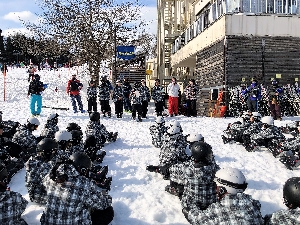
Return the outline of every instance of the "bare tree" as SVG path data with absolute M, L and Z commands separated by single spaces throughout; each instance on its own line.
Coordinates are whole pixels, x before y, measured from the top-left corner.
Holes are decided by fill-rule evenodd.
M 82 63 L 88 62 L 90 75 L 96 82 L 99 82 L 99 72 L 103 61 L 114 59 L 116 45 L 127 45 L 136 37 L 145 33 L 144 27 L 146 27 L 146 22 L 141 19 L 141 5 L 138 0 L 129 1 L 118 4 L 111 0 L 40 0 L 39 4 L 42 9 L 42 14 L 38 15 L 40 19 L 39 23 L 31 23 L 23 21 L 27 29 L 29 29 L 34 36 L 34 39 L 41 43 L 45 44 L 43 51 L 54 51 L 59 54 L 68 50 L 72 56 Z M 40 48 L 34 48 L 32 44 L 29 46 L 27 42 L 22 45 L 28 45 L 26 49 L 31 48 L 31 51 L 39 55 L 38 51 L 42 51 Z

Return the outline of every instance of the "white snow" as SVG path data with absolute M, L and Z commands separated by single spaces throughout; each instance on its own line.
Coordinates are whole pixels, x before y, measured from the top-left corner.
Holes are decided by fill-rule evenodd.
M 153 101 L 149 108 L 149 118 L 140 123 L 131 120 L 131 115 L 127 112 L 121 120 L 114 117 L 114 106 L 111 102 L 113 117 L 100 119 L 109 131 L 120 132 L 117 141 L 106 145 L 103 149 L 107 152 L 102 165 L 108 165 L 109 169 L 108 175 L 113 177 L 110 195 L 112 196 L 115 215 L 112 225 L 149 225 L 168 224 L 179 225 L 188 224 L 182 213 L 179 199 L 164 191 L 165 187 L 170 182 L 163 179 L 161 175 L 145 171 L 148 164 L 157 165 L 158 161 L 159 149 L 154 147 L 151 143 L 149 128 L 154 122 L 155 118 Z M 175 119 L 179 121 L 183 129 L 184 134 L 195 133 L 201 133 L 207 142 L 212 145 L 216 160 L 220 167 L 230 166 L 240 169 L 246 177 L 249 184 L 245 192 L 261 202 L 261 209 L 262 215 L 268 214 L 278 210 L 286 208 L 282 201 L 282 186 L 289 177 L 300 176 L 299 170 L 290 171 L 267 151 L 255 152 L 247 152 L 242 145 L 234 144 L 223 144 L 221 137 L 222 131 L 226 129 L 228 122 L 235 122 L 238 118 L 217 118 L 203 117 L 191 118 L 180 116 L 171 118 L 166 118 L 166 124 Z M 70 100 L 65 91 L 67 82 L 72 73 L 77 73 L 76 69 L 67 69 L 63 68 L 58 71 L 49 71 L 45 70 L 37 72 L 41 77 L 42 81 L 49 86 L 43 93 L 43 105 L 51 107 L 69 107 L 70 111 L 56 110 L 49 108 L 43 108 L 39 119 L 41 124 L 38 130 L 33 133 L 39 135 L 49 114 L 57 111 L 59 115 L 59 129 L 65 129 L 68 123 L 75 122 L 79 124 L 84 132 L 89 119 L 87 114 L 74 114 L 72 109 Z M 6 78 L 6 101 L 4 101 L 4 75 L 0 75 L 0 108 L 3 112 L 3 120 L 19 121 L 23 125 L 30 116 L 29 99 L 27 95 L 28 85 L 26 69 L 9 69 Z M 31 225 L 40 224 L 39 222 L 44 206 L 29 202 L 22 217 Z M 24 169 L 15 175 L 9 185 L 12 191 L 19 192 L 29 201 L 29 197 L 24 183 L 25 171 Z M 85 91 L 89 77 L 83 77 L 82 69 L 78 69 L 78 77 L 83 83 L 85 88 L 81 92 L 85 110 L 87 108 L 86 95 Z M 279 121 L 275 121 L 275 125 L 282 126 L 294 120 L 300 120 L 300 117 L 289 117 Z M 58 92 L 54 91 L 57 86 Z

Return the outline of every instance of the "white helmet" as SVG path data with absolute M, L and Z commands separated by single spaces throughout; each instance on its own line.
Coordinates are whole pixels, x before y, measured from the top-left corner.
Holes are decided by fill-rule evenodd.
M 219 186 L 225 187 L 228 193 L 233 194 L 242 193 L 246 189 L 248 184 L 247 185 L 246 179 L 242 172 L 239 170 L 235 168 L 228 167 L 226 168 L 220 169 L 215 175 L 215 181 L 218 187 Z
M 262 123 L 270 125 L 274 125 L 274 120 L 272 116 L 266 116 L 262 118 L 261 121 Z
M 155 121 L 157 124 L 161 124 L 165 122 L 164 118 L 162 116 L 158 116 Z
M 256 112 L 253 112 L 252 115 L 253 118 L 257 121 L 261 120 L 262 117 L 260 113 Z
M 33 125 L 39 126 L 40 124 L 39 120 L 37 118 L 33 117 L 28 119 L 28 123 L 29 123 Z
M 60 130 L 62 131 L 57 131 L 55 134 L 55 139 L 57 142 L 64 141 L 70 141 L 72 140 L 72 136 L 71 132 L 70 132 L 66 130 Z
M 180 123 L 177 121 L 175 120 L 171 122 L 170 125 L 170 126 L 181 127 Z
M 186 139 L 188 143 L 189 142 L 191 143 L 193 142 L 204 141 L 204 137 L 200 134 L 196 133 L 192 133 L 188 135 Z
M 180 133 L 180 128 L 176 126 L 171 126 L 167 131 L 167 133 L 170 135 L 168 136 L 178 137 L 176 136 L 180 135 L 181 131 Z

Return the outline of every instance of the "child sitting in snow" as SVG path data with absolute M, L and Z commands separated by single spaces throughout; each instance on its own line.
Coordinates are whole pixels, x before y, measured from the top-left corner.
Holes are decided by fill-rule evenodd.
M 93 112 L 88 116 L 90 116 L 90 120 L 87 125 L 86 130 L 86 136 L 93 135 L 96 137 L 97 143 L 97 147 L 101 148 L 107 140 L 108 143 L 109 142 L 115 142 L 117 138 L 118 132 L 112 133 L 114 132 L 108 132 L 106 128 L 103 124 L 100 123 L 100 113 L 98 112 Z
M 182 208 L 188 207 L 189 208 L 193 205 L 197 205 L 201 209 L 205 209 L 211 204 L 217 201 L 216 188 L 216 184 L 214 180 L 215 173 L 220 169 L 216 163 L 214 159 L 213 153 L 210 145 L 202 141 L 193 142 L 190 146 L 191 152 L 191 159 L 183 163 L 179 163 L 174 165 L 170 167 L 170 185 L 166 186 L 166 191 L 172 194 L 180 197 L 181 201 Z
M 151 172 L 158 172 L 162 174 L 164 178 L 165 179 L 169 179 L 169 167 L 177 163 L 185 161 L 188 157 L 188 156 L 185 151 L 187 144 L 186 139 L 182 134 L 179 127 L 175 126 L 171 126 L 167 131 L 163 138 L 163 142 L 159 156 L 159 165 L 157 166 L 149 165 L 146 169 Z
M 300 218 L 300 177 L 293 177 L 289 179 L 288 179 L 284 185 L 283 188 L 283 192 L 284 204 L 289 208 L 286 210 L 280 210 L 270 215 L 266 215 L 264 219 L 265 219 L 265 224 L 267 225 L 288 224 L 299 224 Z
M 245 146 L 246 150 L 252 152 L 250 151 L 255 151 L 259 149 L 259 146 L 263 146 L 268 147 L 269 143 L 274 139 L 285 139 L 285 137 L 280 129 L 274 125 L 274 121 L 273 117 L 269 116 L 266 116 L 261 119 L 262 124 L 262 129 L 259 133 L 253 134 L 250 136 L 250 140 L 247 145 L 246 143 Z
M 58 116 L 60 116 L 56 113 L 53 113 L 48 116 L 46 124 L 44 126 L 43 130 L 41 131 L 40 140 L 43 138 L 50 138 L 54 139 L 55 135 L 55 134 L 59 129 L 58 125 L 57 127 L 58 121 Z
M 155 147 L 160 148 L 162 144 L 162 140 L 163 136 L 166 132 L 167 128 L 165 125 L 165 121 L 163 117 L 162 116 L 158 116 L 155 121 L 155 124 L 150 126 L 150 132 L 152 139 L 152 143 Z

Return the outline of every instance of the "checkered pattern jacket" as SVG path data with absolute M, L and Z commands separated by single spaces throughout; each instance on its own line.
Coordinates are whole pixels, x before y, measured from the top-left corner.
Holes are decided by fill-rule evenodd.
M 298 135 L 295 139 L 289 140 L 285 140 L 287 141 L 282 142 L 282 147 L 286 150 L 299 151 L 300 149 L 300 135 Z
M 288 225 L 295 225 L 300 223 L 300 208 L 295 208 L 297 209 L 281 210 L 280 210 L 272 214 L 272 216 L 267 224 L 268 225 L 277 225 L 281 224 Z
M 0 224 L 3 225 L 27 225 L 27 223 L 21 218 L 21 214 L 25 211 L 28 201 L 24 198 L 23 198 L 21 194 L 16 192 L 10 191 L 3 191 L 5 192 L 0 192 Z
M 235 195 L 228 194 L 219 202 L 214 203 L 210 205 L 207 209 L 202 211 L 196 205 L 189 211 L 188 216 L 189 221 L 194 225 L 248 225 L 259 225 L 264 224 L 260 210 L 261 206 L 260 201 L 255 200 L 249 195 L 243 193 L 239 193 Z
M 163 87 L 159 86 L 154 86 L 152 89 L 152 96 L 151 96 L 154 101 L 156 102 L 160 102 L 164 101 L 165 92 L 164 94 L 163 90 L 164 91 Z
M 185 151 L 187 144 L 186 140 L 183 135 L 179 135 L 178 137 L 170 136 L 166 133 L 163 137 L 163 142 L 161 146 L 161 150 L 159 156 L 159 166 L 165 166 L 170 167 L 170 166 L 180 162 L 186 161 L 188 157 Z
M 142 85 L 140 89 L 140 92 L 142 101 L 150 101 L 151 95 L 150 97 L 150 92 L 149 88 L 145 85 L 145 86 Z
M 96 137 L 97 142 L 97 146 L 101 146 L 104 140 L 103 141 L 101 136 L 103 135 L 107 141 L 110 141 L 111 139 L 111 133 L 107 131 L 106 127 L 102 124 L 99 123 L 95 121 L 89 121 L 87 125 L 85 133 L 86 133 L 86 136 L 93 135 Z
M 70 150 L 72 153 L 79 152 L 84 152 L 85 151 L 84 146 L 84 144 L 82 143 L 78 143 L 80 144 L 72 145 L 72 148 L 71 146 Z
M 184 191 L 181 202 L 183 208 L 187 207 L 190 208 L 195 204 L 202 209 L 206 208 L 211 204 L 217 201 L 216 184 L 214 181 L 215 173 L 221 168 L 215 163 L 214 159 L 211 164 L 206 166 L 197 166 L 192 160 L 188 160 L 188 161 L 171 166 L 169 170 L 170 172 L 170 180 L 180 184 L 184 185 Z
M 149 131 L 150 129 L 150 134 L 152 138 L 152 143 L 155 147 L 160 148 L 162 144 L 163 135 L 166 133 L 166 127 L 164 123 L 160 124 L 155 124 L 150 126 Z
M 268 128 L 264 129 L 262 129 L 259 133 L 255 134 L 253 134 L 250 136 L 251 140 L 256 141 L 254 140 L 271 139 L 284 139 L 285 137 L 282 133 L 282 132 L 278 127 L 274 126 L 269 126 Z
M 110 89 L 108 85 L 106 84 L 107 85 L 100 84 L 102 85 L 98 86 L 98 94 L 99 100 L 110 100 Z
M 26 171 L 25 180 L 25 185 L 28 191 L 29 196 L 31 201 L 34 202 L 41 204 L 45 204 L 46 203 L 47 195 L 46 190 L 42 183 L 43 178 L 47 175 L 52 168 L 54 164 L 51 161 L 47 162 L 40 156 L 35 156 L 37 157 L 30 157 L 30 158 L 25 164 Z
M 119 101 L 123 101 L 124 93 L 123 95 L 123 90 L 122 86 L 116 86 L 113 91 L 113 95 L 112 99 L 115 103 L 116 102 L 119 100 Z M 121 98 L 123 99 L 118 99 Z
M 40 135 L 46 137 L 46 138 L 50 138 L 54 139 L 55 135 L 56 132 L 59 131 L 59 126 L 58 128 L 57 124 L 50 120 L 48 120 L 43 129 L 44 130 L 42 130 Z
M 138 98 L 135 94 L 136 89 L 132 89 L 129 97 L 131 104 L 142 104 L 142 101 L 141 94 Z M 140 93 L 140 90 L 136 90 L 139 91 Z
M 244 130 L 243 134 L 247 134 L 251 135 L 252 134 L 259 133 L 261 130 L 261 126 L 262 126 L 261 122 L 254 122 L 249 124 L 251 125 L 247 127 L 248 128 Z
M 92 99 L 97 99 L 97 93 L 98 95 L 97 89 L 98 88 L 94 86 L 91 86 L 87 87 L 87 100 Z
M 199 88 L 197 86 L 193 85 L 189 85 L 191 84 L 187 85 L 185 89 L 184 90 L 184 94 L 185 92 L 186 99 L 191 100 L 195 100 L 197 99 L 197 95 L 199 91 Z
M 80 175 L 72 165 L 66 165 L 68 164 L 59 166 L 56 172 L 60 175 L 65 174 L 69 177 L 66 182 L 60 183 L 53 181 L 48 175 L 44 178 L 43 183 L 46 188 L 48 198 L 47 199 L 46 207 L 40 220 L 41 224 L 54 225 L 74 225 L 72 224 L 88 225 L 92 225 L 90 211 L 92 209 L 103 210 L 110 206 L 109 200 L 96 185 L 94 182 L 85 177 Z
M 13 142 L 20 145 L 23 148 L 27 149 L 36 148 L 37 144 L 36 142 L 36 138 L 32 133 L 27 127 L 26 125 L 22 125 L 17 128 L 17 131 L 14 135 L 12 139 L 12 143 Z

